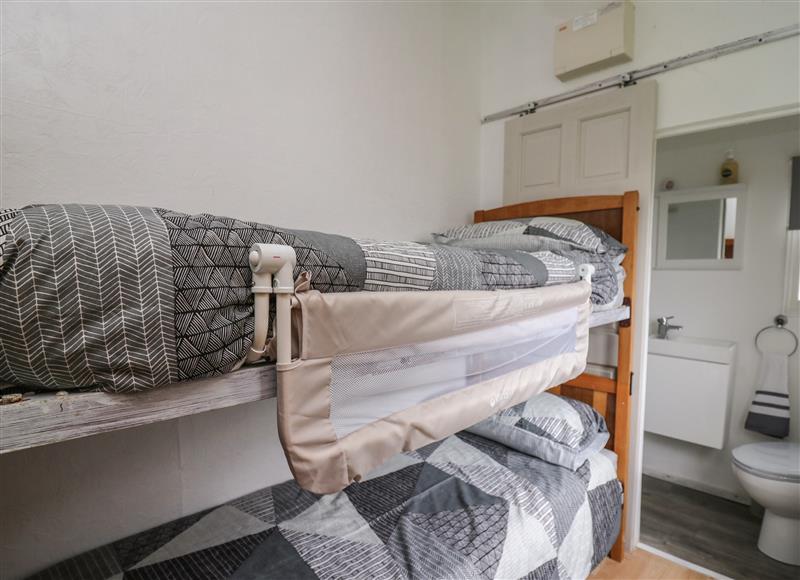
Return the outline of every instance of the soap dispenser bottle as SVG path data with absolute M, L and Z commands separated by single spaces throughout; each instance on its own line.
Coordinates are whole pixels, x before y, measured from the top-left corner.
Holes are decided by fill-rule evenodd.
M 724 185 L 727 184 L 733 184 L 738 183 L 738 163 L 734 157 L 734 151 L 731 149 L 726 152 L 726 158 L 721 166 L 720 173 L 720 183 Z

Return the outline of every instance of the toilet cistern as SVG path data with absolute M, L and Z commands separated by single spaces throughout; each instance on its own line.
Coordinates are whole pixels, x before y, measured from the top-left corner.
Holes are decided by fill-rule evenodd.
M 682 330 L 683 327 L 680 325 L 673 325 L 668 322 L 674 318 L 674 316 L 665 316 L 657 319 L 658 326 L 657 331 L 657 337 L 661 339 L 667 339 L 670 330 Z

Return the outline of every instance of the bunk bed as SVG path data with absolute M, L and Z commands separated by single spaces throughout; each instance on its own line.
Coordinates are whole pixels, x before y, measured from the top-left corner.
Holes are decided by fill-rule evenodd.
M 0 454 L 120 429 L 124 429 L 226 407 L 276 397 L 278 390 L 275 365 L 259 362 L 224 375 L 174 384 L 147 391 L 128 394 L 107 393 L 94 391 L 22 394 L 21 400 L 0 406 Z M 590 366 L 583 374 L 552 388 L 551 392 L 588 403 L 606 420 L 610 433 L 607 449 L 612 452 L 616 463 L 616 476 L 624 488 L 628 470 L 629 413 L 633 318 L 632 306 L 635 283 L 638 193 L 634 191 L 619 195 L 587 196 L 535 201 L 475 212 L 474 223 L 542 216 L 554 216 L 574 219 L 599 228 L 628 247 L 622 266 L 625 271 L 623 306 L 591 314 L 588 326 L 614 325 L 618 344 L 616 365 Z M 624 557 L 625 504 L 621 508 L 619 534 L 609 554 L 619 561 Z

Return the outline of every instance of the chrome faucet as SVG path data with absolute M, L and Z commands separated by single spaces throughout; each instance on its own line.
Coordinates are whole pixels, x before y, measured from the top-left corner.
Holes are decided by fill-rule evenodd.
M 668 322 L 674 318 L 674 316 L 668 316 L 664 317 L 661 317 L 657 319 L 658 326 L 657 333 L 658 338 L 663 339 L 667 339 L 670 330 L 682 330 L 683 327 L 680 325 L 673 325 Z

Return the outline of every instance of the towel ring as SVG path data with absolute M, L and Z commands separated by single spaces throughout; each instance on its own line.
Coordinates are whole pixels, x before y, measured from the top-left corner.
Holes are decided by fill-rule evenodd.
M 756 335 L 754 340 L 756 348 L 760 353 L 764 354 L 764 353 L 759 346 L 758 341 L 760 336 L 767 330 L 777 330 L 786 332 L 790 334 L 794 341 L 794 346 L 793 350 L 787 356 L 793 356 L 798 350 L 799 343 L 797 335 L 792 331 L 784 326 L 788 323 L 787 317 L 783 315 L 777 315 L 774 320 L 774 324 L 762 328 Z

